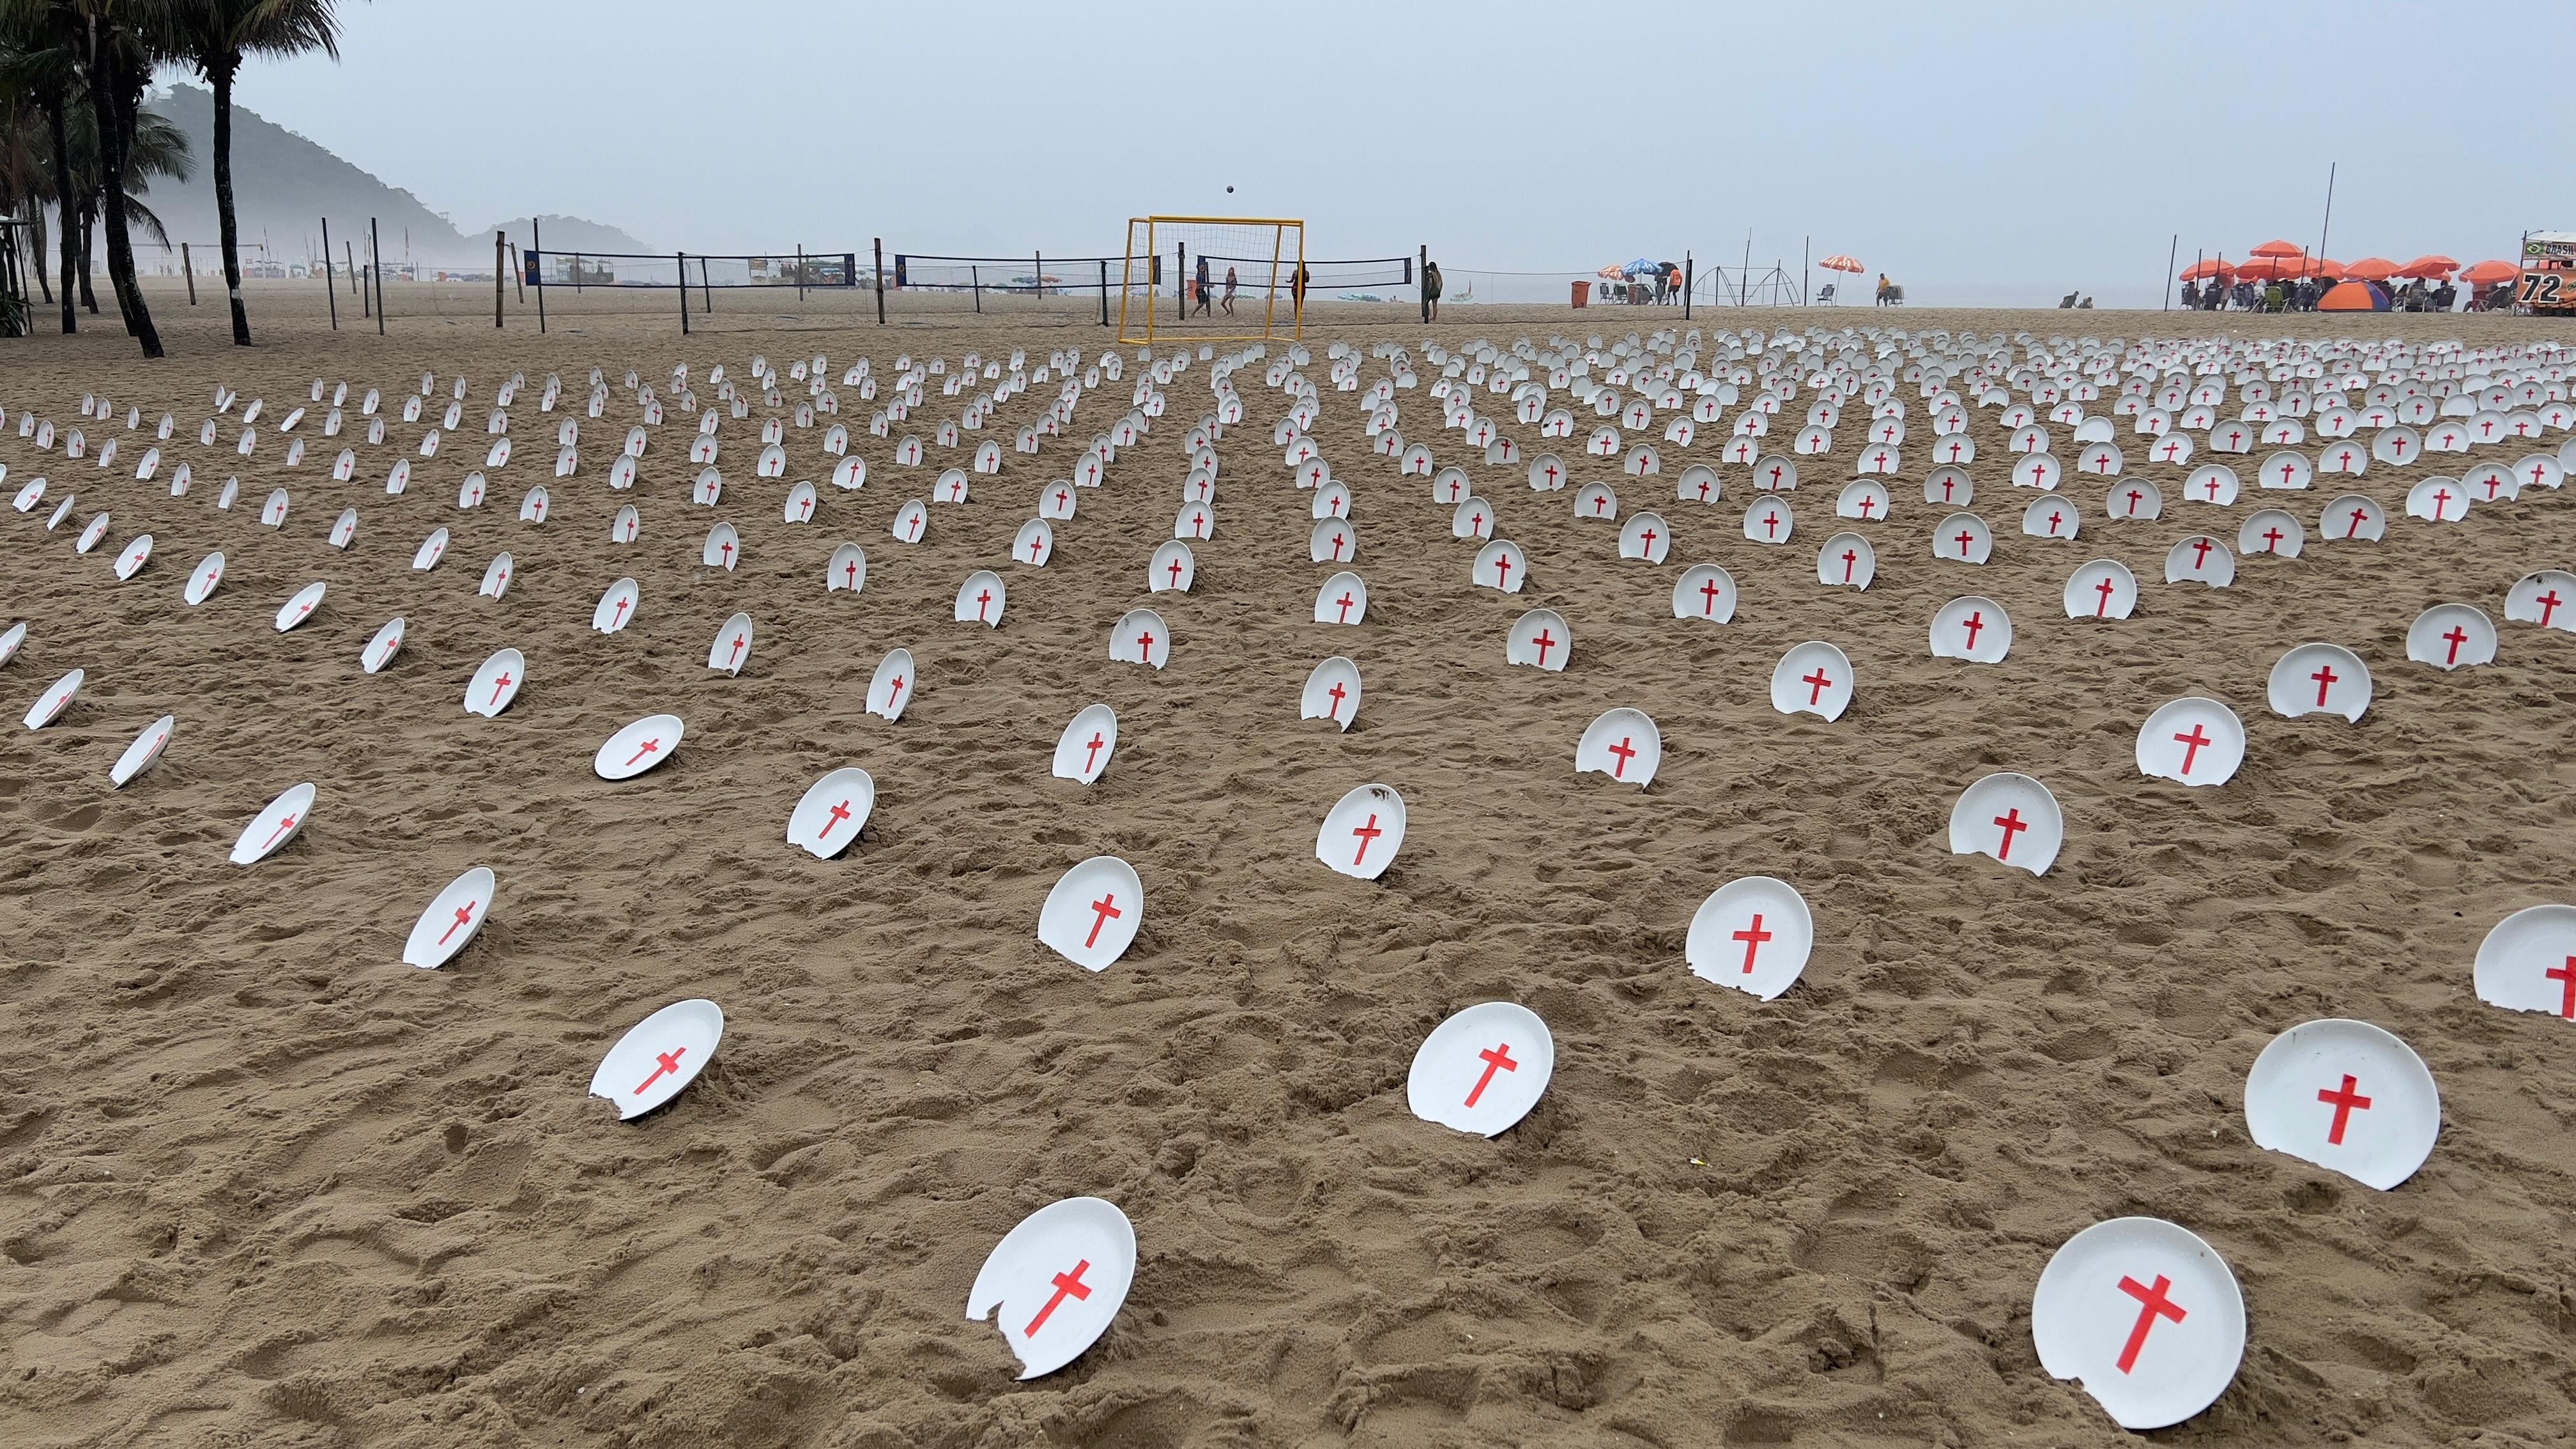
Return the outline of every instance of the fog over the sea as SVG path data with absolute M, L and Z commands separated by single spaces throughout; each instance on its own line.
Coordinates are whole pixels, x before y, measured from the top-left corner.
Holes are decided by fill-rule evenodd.
M 690 252 L 887 249 L 1006 256 L 1115 253 L 1127 215 L 1151 211 L 1304 217 L 1312 255 L 1380 257 L 1428 244 L 1450 272 L 1561 272 L 1646 256 L 1740 264 L 1749 238 L 1756 267 L 1845 252 L 1905 283 L 1916 301 L 2028 304 L 2080 287 L 2106 305 L 2155 305 L 2171 245 L 2234 254 L 2274 236 L 2317 246 L 2330 162 L 2339 162 L 2327 256 L 2509 256 L 2524 229 L 2576 227 L 2576 146 L 2545 138 L 2576 55 L 2568 11 L 2524 4 L 2065 4 L 1583 7 L 1502 0 L 1471 6 L 1104 3 L 691 4 L 668 0 L 385 0 L 344 6 L 344 59 L 251 65 L 238 99 L 469 225 L 493 217 L 572 213 Z

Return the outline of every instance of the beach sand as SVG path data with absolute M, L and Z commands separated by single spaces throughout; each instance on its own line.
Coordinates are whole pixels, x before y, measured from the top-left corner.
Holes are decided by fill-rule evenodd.
M 1035 458 L 1008 451 L 1052 383 L 999 409 L 1005 464 L 908 549 L 887 525 L 964 447 L 903 469 L 841 388 L 866 490 L 831 489 L 820 428 L 787 430 L 788 478 L 752 479 L 752 423 L 724 424 L 722 506 L 693 507 L 676 410 L 624 496 L 602 481 L 635 406 L 620 377 L 787 361 L 1106 346 L 1074 308 L 1012 314 L 718 300 L 697 337 L 642 304 L 525 307 L 396 287 L 389 333 L 325 326 L 316 285 L 253 287 L 257 349 L 159 286 L 172 357 L 144 364 L 110 318 L 0 348 L 7 488 L 50 474 L 45 508 L 0 516 L 5 611 L 31 634 L 0 680 L 12 716 L 74 666 L 89 683 L 50 729 L 1 732 L 0 1439 L 14 1445 L 2117 1445 L 2133 1439 L 2036 1361 L 2031 1288 L 2057 1245 L 2099 1218 L 2151 1213 L 2199 1232 L 2243 1284 L 2250 1340 L 2233 1387 L 2161 1443 L 2563 1444 L 2576 1424 L 2576 1035 L 2474 998 L 2471 957 L 2509 911 L 2576 895 L 2576 637 L 2501 620 L 2515 577 L 2576 562 L 2576 505 L 2542 490 L 2439 529 L 2400 517 L 2411 466 L 2358 479 L 2393 515 L 2387 542 L 2245 561 L 2232 590 L 2163 585 L 2171 544 L 2282 501 L 2312 527 L 2330 487 L 2115 527 L 2084 478 L 2080 542 L 2024 539 L 1993 409 L 1973 413 L 1990 566 L 1933 559 L 1920 402 L 1869 591 L 1820 588 L 1813 563 L 1862 430 L 1804 469 L 1789 547 L 1744 541 L 1745 469 L 1714 508 L 1669 499 L 1685 449 L 1617 492 L 1675 527 L 1666 565 L 1618 560 L 1614 533 L 1442 433 L 1427 389 L 1399 394 L 1405 432 L 1470 472 L 1532 564 L 1521 595 L 1474 590 L 1445 505 L 1364 448 L 1352 396 L 1326 391 L 1317 437 L 1354 494 L 1367 624 L 1312 625 L 1308 506 L 1269 439 L 1285 401 L 1247 371 L 1194 592 L 1146 595 L 1146 563 L 1181 503 L 1180 432 L 1209 406 L 1203 363 L 1031 570 L 1004 559 L 1040 488 L 1126 409 L 1128 384 L 1105 385 Z M 2247 1140 L 2243 1075 L 2275 1032 L 2340 1015 L 2398 1032 L 2435 1073 L 2447 1120 L 2424 1170 L 2385 1196 Z M 1063 1372 L 1030 1383 L 964 1298 L 984 1254 L 1027 1211 L 1082 1193 L 1116 1201 L 1139 1234 L 1135 1288 L 1108 1336 Z M 1450 342 L 1736 325 L 2508 339 L 2554 335 L 2529 319 L 1981 313 L 1457 307 L 1436 332 Z M 1506 998 L 1547 1019 L 1557 1072 L 1536 1112 L 1491 1142 L 1415 1120 L 1402 1096 L 1415 1045 L 1456 1008 Z M 1711 889 L 1750 873 L 1790 880 L 1813 906 L 1818 944 L 1802 981 L 1769 1004 L 1691 976 L 1684 931 Z M 395 420 L 343 485 L 319 436 L 301 467 L 192 441 L 219 381 L 283 414 L 322 379 L 383 389 Z M 668 1110 L 626 1126 L 583 1089 L 606 1047 L 650 1010 L 695 995 L 727 1012 L 722 1054 Z M 1104 852 L 1136 865 L 1150 904 L 1126 957 L 1092 976 L 1034 941 L 1038 903 L 1065 867 Z M 2066 848 L 2041 879 L 1945 848 L 1952 799 L 1994 770 L 2036 774 L 2065 806 Z M 2138 722 L 2190 693 L 2232 704 L 2251 739 L 2232 783 L 2195 792 L 2136 773 Z M 2271 661 L 2311 638 L 2357 649 L 2378 691 L 2358 725 L 2264 708 Z M 1404 793 L 1410 834 L 1383 880 L 1347 880 L 1312 858 L 1325 809 L 1373 780 Z M 782 839 L 805 785 L 837 765 L 866 767 L 880 792 L 862 844 L 822 863 Z M 414 916 L 453 875 L 481 863 L 500 878 L 489 928 L 443 971 L 399 963 Z M 1859 690 L 1839 723 L 1774 714 L 1764 684 L 1782 650 L 1815 637 L 1849 652 Z M 1666 755 L 1647 792 L 1571 770 L 1583 724 L 1623 704 L 1656 718 Z M 2477 603 L 2504 631 L 2496 665 L 2449 675 L 2404 660 L 2405 625 L 2439 601 Z M 467 424 L 390 499 L 382 478 L 423 432 L 395 411 L 423 370 L 468 380 Z M 1966 592 L 2002 602 L 2018 632 L 1997 667 L 1929 657 L 1932 611 Z M 84 390 L 113 399 L 122 456 L 104 471 L 15 437 L 22 408 L 71 427 Z M 684 716 L 688 739 L 658 772 L 612 785 L 589 768 L 609 732 L 657 710 Z M 1116 760 L 1089 790 L 1047 776 L 1057 731 L 1094 700 L 1119 711 Z M 2061 616 L 2066 575 L 2100 555 L 2140 574 L 2139 616 L 2104 625 Z M 298 781 L 320 789 L 302 836 L 255 869 L 224 860 L 245 821 Z M 1306 672 L 1334 652 L 1358 662 L 1367 695 L 1348 735 L 1296 716 Z M 454 508 L 497 384 L 529 375 L 487 506 Z M 1410 308 L 1325 308 L 1308 334 L 1320 383 L 1326 340 L 1421 342 Z M 1700 560 L 1732 570 L 1744 602 L 1727 627 L 1672 619 L 1672 580 Z M 1506 627 L 1542 605 L 1572 625 L 1563 675 L 1503 666 Z M 552 431 L 599 365 L 613 389 L 572 479 L 552 479 Z M 527 686 L 497 720 L 460 708 L 467 677 L 500 646 L 526 651 Z M 1175 641 L 1161 673 L 1106 659 L 1111 623 L 1150 602 Z M 895 724 L 861 712 L 869 671 L 895 645 L 917 657 L 918 699 Z M 130 475 L 163 410 L 198 478 L 185 499 Z M 949 621 L 957 584 L 987 566 L 1011 585 L 997 632 Z M 161 713 L 178 716 L 168 756 L 121 791 L 107 767 Z M 760 630 L 742 678 L 702 667 L 714 630 L 740 608 Z M 601 590 L 631 573 L 642 603 L 623 634 L 588 629 Z M 865 592 L 826 594 L 824 560 L 845 539 L 868 551 Z M 230 571 L 202 608 L 180 604 L 184 568 L 219 547 Z M 394 614 L 410 634 L 389 670 L 362 675 L 359 648 Z M 703 568 L 699 543 L 717 518 L 742 530 L 740 569 Z M 330 585 L 318 617 L 281 636 L 270 617 L 310 581 Z M 822 485 L 815 524 L 780 521 L 795 480 Z M 112 550 L 148 530 L 153 560 L 119 585 Z M 503 548 L 518 576 L 497 604 L 474 585 Z M 102 507 L 112 541 L 76 558 L 71 535 Z M 433 573 L 407 563 L 438 526 L 454 540 Z M 642 538 L 612 548 L 608 515 L 633 501 Z M 542 527 L 514 521 L 535 482 L 555 499 Z M 294 497 L 283 529 L 256 522 L 271 486 Z M 322 541 L 345 505 L 362 519 L 347 551 Z M 911 431 L 957 415 L 934 385 Z

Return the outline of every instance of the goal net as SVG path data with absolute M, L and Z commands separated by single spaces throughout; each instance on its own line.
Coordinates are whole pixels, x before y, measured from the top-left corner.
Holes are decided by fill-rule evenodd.
M 1131 218 L 1119 271 L 1118 338 L 1124 344 L 1150 344 L 1159 336 L 1183 336 L 1195 341 L 1239 341 L 1298 335 L 1313 279 L 1306 265 L 1303 221 L 1294 219 L 1148 216 Z

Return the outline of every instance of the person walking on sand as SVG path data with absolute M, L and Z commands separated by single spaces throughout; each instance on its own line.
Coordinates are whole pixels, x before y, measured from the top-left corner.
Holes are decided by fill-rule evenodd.
M 1291 283 L 1293 314 L 1302 318 L 1302 309 L 1310 281 L 1310 274 L 1305 264 L 1301 261 L 1292 274 Z
M 1231 317 L 1235 315 L 1235 304 L 1238 287 L 1237 267 L 1230 265 L 1227 271 L 1221 305 L 1224 315 Z
M 1210 263 L 1204 252 L 1197 261 L 1194 284 L 1196 303 L 1193 315 L 1211 315 L 1210 276 Z
M 1427 309 L 1427 320 L 1434 322 L 1438 321 L 1438 309 L 1444 286 L 1442 275 L 1436 262 L 1426 261 L 1423 268 L 1422 285 L 1422 296 Z

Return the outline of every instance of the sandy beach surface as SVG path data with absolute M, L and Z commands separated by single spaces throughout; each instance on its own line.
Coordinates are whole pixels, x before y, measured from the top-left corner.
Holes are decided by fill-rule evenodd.
M 1674 526 L 1664 565 L 1619 559 L 1615 533 L 1442 431 L 1428 390 L 1398 394 L 1404 432 L 1468 471 L 1531 560 L 1524 593 L 1475 590 L 1447 508 L 1366 448 L 1353 396 L 1326 390 L 1316 435 L 1352 492 L 1367 623 L 1314 625 L 1308 506 L 1270 440 L 1287 401 L 1246 371 L 1193 591 L 1147 595 L 1146 564 L 1181 504 L 1183 430 L 1211 405 L 1199 362 L 1034 569 L 1006 562 L 1014 531 L 1133 386 L 1107 383 L 1035 457 L 1009 451 L 1054 381 L 912 468 L 841 388 L 864 491 L 831 489 L 821 427 L 786 429 L 787 477 L 753 478 L 756 420 L 723 424 L 721 506 L 692 505 L 685 415 L 657 429 L 631 494 L 604 482 L 644 380 L 821 355 L 848 364 L 1110 345 L 1078 308 L 910 306 L 880 329 L 869 298 L 717 302 L 686 339 L 665 293 L 491 314 L 489 290 L 398 288 L 386 337 L 297 283 L 254 288 L 257 348 L 158 283 L 171 357 L 142 363 L 113 320 L 0 346 L 6 490 L 49 476 L 43 507 L 0 515 L 0 622 L 30 626 L 0 678 L 0 1441 L 19 1446 L 1298 1446 L 2117 1445 L 2133 1439 L 2033 1350 L 2031 1288 L 2068 1235 L 2123 1213 L 2172 1218 L 2219 1249 L 2244 1288 L 2249 1344 L 2232 1388 L 2160 1443 L 2546 1446 L 2576 1440 L 2576 1033 L 2479 1002 L 2469 972 L 2481 937 L 2513 909 L 2576 897 L 2576 637 L 2502 619 L 2516 577 L 2576 564 L 2576 498 L 2540 489 L 2440 528 L 2402 517 L 2411 465 L 2356 480 L 2393 517 L 2386 542 L 2246 560 L 2230 590 L 2161 583 L 2167 548 L 2279 502 L 2310 525 L 2332 487 L 2115 525 L 2098 479 L 2070 479 L 2080 541 L 2026 539 L 1993 409 L 1971 410 L 1991 564 L 1936 560 L 1918 430 L 1866 592 L 1820 587 L 1814 563 L 1862 429 L 1803 467 L 1790 546 L 1745 541 L 1746 469 L 1712 508 L 1670 497 L 1712 436 L 1617 491 Z M 2531 319 L 1645 309 L 1457 308 L 1433 330 L 1404 308 L 1324 306 L 1306 332 L 1320 382 L 1325 344 L 1847 325 L 2065 334 L 2539 339 Z M 2319 1016 L 2374 1021 L 2412 1044 L 2439 1082 L 2445 1121 L 2423 1171 L 2385 1195 L 2248 1140 L 2244 1074 L 2274 1033 Z M 1109 1334 L 1067 1370 L 1024 1384 L 997 1329 L 962 1314 L 984 1254 L 1031 1209 L 1084 1193 L 1116 1201 L 1138 1232 L 1136 1284 Z M 1447 1014 L 1488 999 L 1526 1004 L 1554 1034 L 1555 1078 L 1534 1114 L 1491 1142 L 1417 1121 L 1403 1095 L 1414 1047 Z M 1710 890 L 1756 873 L 1797 885 L 1818 937 L 1803 979 L 1768 1004 L 1692 976 L 1683 935 Z M 584 1089 L 603 1051 L 650 1010 L 702 995 L 727 1013 L 722 1054 L 670 1108 L 628 1125 Z M 282 415 L 320 380 L 383 392 L 393 418 L 344 484 L 321 437 L 295 468 L 267 425 L 254 458 L 194 442 L 220 383 Z M 1134 947 L 1094 976 L 1036 942 L 1038 905 L 1065 867 L 1104 852 L 1134 863 L 1151 901 Z M 1951 801 L 1997 769 L 2041 777 L 2066 810 L 2065 851 L 2044 878 L 1947 851 Z M 2249 731 L 2243 770 L 2215 791 L 2142 778 L 2131 751 L 2148 712 L 2195 693 L 2228 702 Z M 1313 858 L 1323 812 L 1369 781 L 1403 792 L 1410 834 L 1382 880 L 1352 881 Z M 2377 691 L 2359 723 L 2267 711 L 2266 671 L 2308 639 L 2357 650 Z M 499 877 L 490 925 L 442 971 L 401 965 L 404 936 L 436 890 L 473 864 Z M 827 863 L 782 838 L 802 790 L 843 764 L 872 772 L 878 800 L 860 845 Z M 1782 651 L 1813 638 L 1847 651 L 1860 683 L 1841 721 L 1775 714 L 1765 684 Z M 1614 705 L 1653 715 L 1665 756 L 1646 792 L 1573 771 L 1583 725 Z M 2452 675 L 2405 660 L 2407 623 L 2454 600 L 2500 621 L 2497 663 Z M 1933 610 L 1972 592 L 2011 612 L 2012 653 L 1993 667 L 1928 654 Z M 466 423 L 389 498 L 384 475 L 436 419 L 399 420 L 424 371 L 467 382 Z M 616 784 L 589 767 L 612 730 L 662 710 L 689 726 L 667 766 Z M 1057 732 L 1093 701 L 1119 712 L 1115 763 L 1088 789 L 1048 777 Z M 2121 558 L 2143 581 L 2133 620 L 2065 619 L 2065 578 L 2091 557 Z M 984 437 L 1005 461 L 907 548 L 888 523 Z M 225 853 L 265 802 L 305 780 L 319 796 L 298 839 L 249 870 Z M 1296 717 L 1307 671 L 1339 652 L 1366 678 L 1349 733 Z M 495 387 L 527 374 L 487 505 L 457 509 Z M 1730 569 L 1743 603 L 1724 627 L 1672 618 L 1672 582 L 1698 561 Z M 1572 628 L 1564 673 L 1505 667 L 1505 629 L 1542 605 Z M 504 645 L 526 653 L 525 690 L 498 719 L 462 710 L 469 675 Z M 553 433 L 599 366 L 612 390 L 571 478 L 553 479 Z M 1109 662 L 1111 624 L 1149 602 L 1172 631 L 1168 669 Z M 895 723 L 862 712 L 869 671 L 897 645 L 916 656 L 918 699 Z M 108 469 L 16 436 L 21 410 L 120 441 Z M 999 630 L 952 623 L 951 596 L 980 567 L 1011 586 Z M 162 713 L 178 720 L 167 756 L 120 791 L 108 767 Z M 737 609 L 759 630 L 739 678 L 704 668 L 708 641 Z M 71 668 L 88 681 L 62 720 L 31 733 L 15 717 Z M 631 628 L 593 633 L 592 604 L 622 574 L 641 589 Z M 826 593 L 824 561 L 844 539 L 867 550 L 864 591 Z M 409 636 L 385 672 L 361 673 L 361 645 L 396 614 Z M 228 573 L 205 605 L 180 602 L 187 568 L 220 548 Z M 163 411 L 179 425 L 157 482 L 132 473 Z M 737 570 L 699 561 L 719 518 L 741 531 Z M 274 613 L 315 580 L 323 608 L 283 635 Z M 148 531 L 152 560 L 119 584 L 114 550 Z M 812 524 L 780 517 L 798 479 L 821 485 Z M 517 575 L 499 602 L 475 583 L 505 548 Z M 109 542 L 76 556 L 78 525 L 104 509 Z M 956 416 L 935 384 L 907 431 Z M 641 536 L 612 546 L 609 515 L 632 501 Z M 453 541 L 429 573 L 410 556 L 440 526 Z M 542 526 L 515 518 L 534 483 L 554 500 Z

